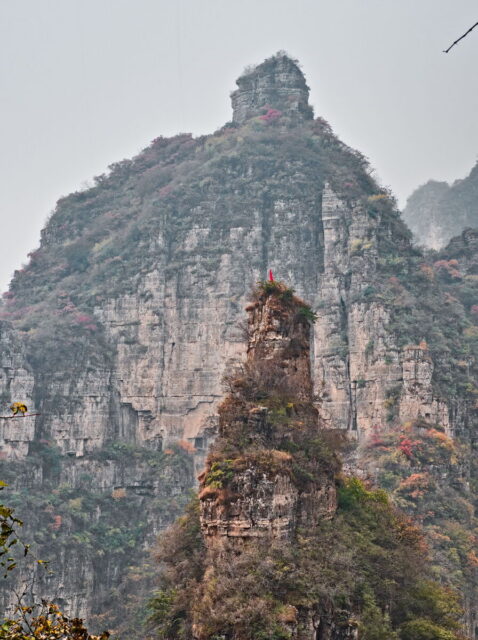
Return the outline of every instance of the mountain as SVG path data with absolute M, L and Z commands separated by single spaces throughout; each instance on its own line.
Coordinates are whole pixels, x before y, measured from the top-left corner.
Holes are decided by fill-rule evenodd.
M 10 401 L 25 401 L 34 417 L 1 420 L 1 478 L 10 483 L 4 497 L 25 521 L 39 558 L 51 559 L 53 575 L 38 574 L 35 589 L 62 602 L 67 610 L 102 626 L 121 627 L 127 595 L 138 589 L 138 578 L 156 535 L 180 514 L 219 429 L 218 409 L 223 396 L 223 377 L 246 357 L 241 316 L 251 288 L 271 270 L 309 303 L 316 318 L 310 348 L 312 399 L 323 428 L 344 430 L 356 445 L 345 466 L 384 487 L 424 525 L 438 578 L 459 589 L 466 609 L 465 627 L 474 633 L 478 599 L 473 541 L 475 536 L 477 381 L 478 334 L 476 252 L 472 231 L 432 258 L 411 244 L 411 235 L 389 193 L 374 182 L 365 158 L 339 141 L 323 118 L 312 116 L 305 79 L 296 61 L 281 52 L 242 74 L 232 95 L 233 119 L 210 136 L 158 138 L 135 158 L 115 164 L 89 189 L 61 199 L 42 233 L 40 247 L 31 253 L 29 265 L 15 274 L 3 306 L 0 392 L 7 415 Z M 4 605 L 11 601 L 11 592 L 4 591 Z
M 413 232 L 417 242 L 427 247 L 438 250 L 442 248 L 450 241 L 452 237 L 461 233 L 467 227 L 478 228 L 478 164 L 476 164 L 468 176 L 464 179 L 455 181 L 451 186 L 444 182 L 430 181 L 416 189 L 408 199 L 403 214 L 403 218 Z

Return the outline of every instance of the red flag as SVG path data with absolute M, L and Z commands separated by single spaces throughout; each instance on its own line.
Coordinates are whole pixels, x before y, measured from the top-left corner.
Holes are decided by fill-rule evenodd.
M 274 280 L 273 274 L 271 268 L 269 271 L 269 281 L 271 282 L 275 281 Z

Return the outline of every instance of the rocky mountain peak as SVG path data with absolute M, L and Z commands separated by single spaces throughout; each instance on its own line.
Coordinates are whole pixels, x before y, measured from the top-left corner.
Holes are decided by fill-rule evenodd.
M 260 115 L 267 115 L 268 111 L 279 111 L 299 119 L 309 120 L 313 118 L 313 111 L 308 102 L 309 94 L 309 88 L 306 83 L 305 78 L 297 62 L 283 52 L 279 52 L 259 65 L 246 69 L 236 82 L 239 88 L 231 94 L 233 113 L 233 121 L 241 124 L 252 117 Z

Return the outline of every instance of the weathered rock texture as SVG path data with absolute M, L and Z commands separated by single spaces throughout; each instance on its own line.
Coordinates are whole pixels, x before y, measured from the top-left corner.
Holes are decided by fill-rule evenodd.
M 387 397 L 393 389 L 398 393 L 399 413 L 404 421 L 423 414 L 440 423 L 444 414 L 448 425 L 447 410 L 434 395 L 431 382 L 434 363 L 425 357 L 420 368 L 409 365 L 417 353 L 423 354 L 423 349 L 406 346 L 402 349 L 390 328 L 391 314 L 386 304 L 377 299 L 367 300 L 375 292 L 370 290 L 380 277 L 379 260 L 379 240 L 381 220 L 372 217 L 363 205 L 350 205 L 326 184 L 322 198 L 323 270 L 319 277 L 313 307 L 321 309 L 314 330 L 313 378 L 321 415 L 327 424 L 350 430 L 359 436 L 368 434 L 373 426 L 387 423 L 388 414 Z
M 270 111 L 269 116 L 274 115 L 271 109 L 275 110 L 290 116 L 295 120 L 300 119 L 312 119 L 313 115 L 312 109 L 308 102 L 309 90 L 303 74 L 298 66 L 298 63 L 285 54 L 280 53 L 261 64 L 246 71 L 237 80 L 238 89 L 231 94 L 233 113 L 233 121 L 240 124 L 255 116 L 262 116 L 267 118 L 267 112 Z
M 302 460 L 284 450 L 285 443 L 305 451 L 309 440 L 316 438 L 320 430 L 319 414 L 313 405 L 309 347 L 311 328 L 307 315 L 311 310 L 281 283 L 267 282 L 258 288 L 255 301 L 247 307 L 249 313 L 247 361 L 230 380 L 231 391 L 220 407 L 219 438 L 208 459 L 206 469 L 200 477 L 200 523 L 207 551 L 204 574 L 206 602 L 198 606 L 193 625 L 193 635 L 198 640 L 209 638 L 207 614 L 205 619 L 202 607 L 214 606 L 214 598 L 221 598 L 221 590 L 214 594 L 214 580 L 221 580 L 222 565 L 235 562 L 240 555 L 256 549 L 258 544 L 278 544 L 293 545 L 299 535 L 303 535 L 333 517 L 337 508 L 335 473 L 338 467 L 314 458 Z M 340 624 L 332 609 L 318 602 L 308 607 L 297 608 L 288 604 L 285 626 L 291 638 L 315 640 L 319 627 L 323 638 L 337 639 L 357 637 L 356 625 L 343 620 Z M 239 638 L 240 630 L 227 628 L 228 637 Z M 299 459 L 304 468 L 298 473 Z M 262 397 L 263 406 L 257 402 Z
M 306 318 L 300 315 L 300 301 L 283 302 L 275 293 L 282 290 L 271 282 L 272 295 L 262 294 L 255 304 L 249 305 L 249 340 L 244 376 L 232 381 L 233 392 L 219 409 L 220 417 L 219 434 L 234 439 L 240 423 L 240 431 L 257 446 L 258 458 L 248 457 L 236 460 L 232 478 L 223 492 L 215 486 L 226 484 L 221 480 L 214 482 L 214 456 L 210 459 L 206 473 L 202 475 L 201 494 L 201 523 L 207 544 L 215 547 L 226 539 L 236 540 L 240 543 L 247 539 L 268 536 L 292 540 L 297 534 L 297 529 L 325 517 L 332 517 L 336 507 L 335 487 L 333 474 L 323 474 L 305 490 L 296 484 L 292 477 L 292 457 L 284 451 L 274 449 L 273 445 L 292 435 L 294 429 L 303 429 L 305 423 L 313 435 L 319 428 L 318 411 L 312 405 L 312 392 L 309 343 L 311 328 Z M 265 406 L 249 401 L 243 385 L 256 384 L 255 377 L 261 377 L 265 395 L 272 394 L 278 374 L 285 391 L 291 398 L 285 410 L 289 415 L 290 424 L 282 434 L 275 433 L 271 418 L 274 411 Z M 230 471 L 219 469 L 220 479 Z M 299 407 L 298 402 L 305 402 L 305 407 Z
M 26 403 L 30 413 L 35 413 L 35 409 L 32 396 L 34 383 L 33 373 L 27 361 L 23 344 L 13 329 L 8 323 L 0 321 L 0 439 L 4 444 L 0 453 L 2 458 L 13 460 L 25 457 L 28 453 L 29 442 L 33 441 L 35 430 L 35 417 L 28 417 L 15 419 L 11 418 L 12 414 L 9 408 L 13 402 L 19 399 Z
M 430 181 L 416 189 L 408 199 L 403 214 L 403 218 L 410 227 L 418 243 L 435 250 L 441 249 L 449 242 L 452 237 L 461 233 L 465 228 L 478 226 L 478 165 L 475 166 L 466 178 L 454 182 L 451 186 L 444 182 Z
M 2 388 L 10 390 L 10 400 L 23 400 L 40 415 L 33 419 L 3 421 L 0 455 L 19 464 L 4 463 L 4 475 L 16 479 L 15 505 L 26 520 L 33 507 L 23 489 L 34 476 L 47 499 L 41 502 L 37 543 L 46 544 L 51 522 L 42 520 L 45 508 L 66 508 L 83 493 L 86 480 L 80 469 L 98 459 L 98 499 L 123 486 L 112 469 L 119 444 L 131 460 L 159 460 L 167 467 L 173 442 L 193 451 L 198 471 L 217 430 L 217 412 L 224 373 L 246 356 L 239 324 L 249 289 L 271 269 L 318 311 L 310 354 L 314 403 L 324 425 L 347 430 L 361 441 L 378 427 L 422 417 L 472 442 L 475 425 L 473 316 L 469 287 L 473 286 L 471 265 L 460 281 L 453 279 L 453 265 L 439 271 L 411 246 L 410 235 L 388 195 L 371 178 L 365 158 L 339 141 L 322 118 L 312 119 L 305 80 L 295 62 L 280 53 L 242 76 L 233 95 L 234 121 L 210 136 L 159 138 L 133 160 L 116 163 L 91 189 L 60 199 L 26 268 L 16 272 L 2 312 L 15 329 L 2 334 L 2 363 L 19 353 L 15 368 L 2 364 Z M 175 487 L 191 484 L 191 468 L 187 464 L 156 486 L 138 470 L 134 486 L 143 487 L 144 503 L 132 516 L 154 531 L 153 518 L 172 518 Z M 124 556 L 112 562 L 107 581 L 100 562 L 88 577 L 60 588 L 67 603 L 83 602 L 77 612 L 87 613 L 121 581 L 127 563 Z M 61 523 L 53 549 L 60 566 L 58 575 L 65 574 L 63 547 L 73 535 L 87 564 L 95 554 L 96 534 L 81 537 L 86 519 L 73 518 L 67 528 Z M 454 285 L 466 278 L 467 289 L 455 304 Z M 51 578 L 51 593 L 66 582 Z M 461 353 L 465 338 L 471 352 Z M 58 477 L 65 478 L 58 497 Z M 272 486 L 267 500 L 277 500 Z M 442 270 L 452 282 L 442 282 Z M 284 479 L 279 492 L 288 491 Z

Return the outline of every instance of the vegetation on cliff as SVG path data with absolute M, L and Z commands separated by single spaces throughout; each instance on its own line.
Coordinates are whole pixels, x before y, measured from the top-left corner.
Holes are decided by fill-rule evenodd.
M 52 442 L 44 441 L 36 445 L 35 454 L 20 463 L 0 461 L 0 476 L 9 481 L 6 496 L 9 508 L 3 507 L 5 520 L 3 529 L 5 558 L 10 557 L 5 569 L 15 569 L 4 585 L 5 602 L 15 588 L 22 597 L 21 606 L 28 608 L 28 619 L 37 618 L 40 634 L 45 617 L 60 629 L 67 622 L 63 609 L 69 605 L 63 594 L 76 579 L 86 588 L 93 571 L 101 572 L 104 580 L 109 586 L 107 597 L 97 594 L 87 620 L 93 629 L 109 628 L 115 634 L 126 625 L 125 604 L 131 591 L 131 583 L 139 566 L 146 575 L 148 560 L 148 545 L 153 543 L 155 532 L 164 528 L 179 515 L 188 498 L 188 491 L 193 483 L 191 456 L 180 446 L 174 446 L 163 452 L 117 443 L 97 453 L 83 469 L 75 469 L 74 461 L 63 455 Z M 109 491 L 98 485 L 96 476 L 101 473 L 101 464 L 106 464 L 121 484 Z M 20 539 L 28 543 L 29 554 L 24 558 L 25 543 L 8 547 L 13 539 L 17 513 L 24 523 Z M 6 618 L 9 633 L 17 633 L 24 620 Z M 61 581 L 61 589 L 51 589 L 66 565 L 71 571 Z M 62 609 L 49 611 L 39 606 L 44 599 L 52 601 Z M 69 474 L 80 473 L 79 487 L 72 486 Z M 118 567 L 122 567 L 123 581 L 117 578 Z M 8 639 L 16 640 L 16 635 L 5 635 Z M 8 599 L 15 604 L 18 600 L 15 596 Z M 130 474 L 134 468 L 140 477 Z M 136 613 L 131 612 L 128 624 Z M 148 576 L 143 574 L 146 586 Z
M 300 367 L 308 360 L 307 321 L 298 310 L 305 305 L 281 284 L 265 285 L 256 290 L 251 307 L 262 318 L 265 305 L 269 314 L 262 338 L 256 324 L 246 366 L 226 379 L 229 392 L 220 409 L 220 435 L 209 457 L 198 500 L 194 501 L 161 541 L 158 555 L 163 567 L 159 587 L 151 603 L 152 636 L 168 640 L 194 637 L 200 640 L 225 639 L 277 640 L 314 637 L 313 625 L 329 630 L 332 638 L 345 638 L 358 626 L 362 639 L 447 640 L 458 638 L 461 610 L 455 593 L 433 581 L 423 535 L 416 525 L 391 503 L 385 491 L 367 488 L 361 480 L 342 475 L 334 434 L 320 429 L 317 412 L 312 403 L 309 371 Z M 250 524 L 255 536 L 244 533 L 233 539 L 233 524 L 247 491 L 263 493 L 266 480 L 287 474 L 293 487 L 299 489 L 298 511 L 307 515 L 291 524 L 285 535 L 267 531 L 261 534 L 257 523 Z M 224 515 L 230 533 L 222 537 L 208 529 L 212 501 Z M 339 496 L 324 510 L 317 512 L 318 492 L 331 480 Z M 242 475 L 245 469 L 260 479 L 255 489 L 247 489 Z M 276 331 L 281 347 L 269 336 Z M 254 413 L 263 416 L 260 420 L 250 418 Z
M 361 458 L 378 485 L 387 489 L 396 505 L 409 514 L 421 525 L 431 552 L 431 572 L 441 583 L 451 585 L 460 595 L 461 602 L 469 608 L 478 591 L 478 562 L 476 547 L 478 524 L 475 514 L 474 497 L 476 493 L 476 469 L 471 469 L 472 487 L 468 483 L 469 464 L 475 466 L 474 457 L 468 445 L 445 434 L 443 428 L 424 419 L 420 419 L 406 424 L 374 430 L 369 439 L 362 445 Z M 472 620 L 467 621 L 470 628 L 473 624 Z
M 75 618 L 71 619 L 61 612 L 58 606 L 43 599 L 36 602 L 27 601 L 25 597 L 28 591 L 33 592 L 33 582 L 23 584 L 23 593 L 16 593 L 17 602 L 12 613 L 13 617 L 3 618 L 0 623 L 0 639 L 5 640 L 78 640 L 107 640 L 110 636 L 109 632 L 104 632 L 99 636 L 89 634 L 81 619 Z M 10 578 L 10 572 L 15 570 L 17 566 L 15 551 L 19 547 L 24 559 L 29 553 L 31 544 L 25 544 L 18 535 L 23 523 L 15 514 L 11 506 L 0 504 L 0 565 L 4 570 L 4 579 Z M 48 563 L 36 557 L 33 561 L 45 567 Z M 0 490 L 7 486 L 2 480 L 0 484 Z
M 42 537 L 50 523 L 43 498 L 51 496 L 48 474 L 66 472 L 60 501 L 53 495 L 54 510 L 63 499 L 66 505 L 53 514 L 63 519 L 53 547 L 58 558 L 64 558 L 65 545 L 74 534 L 74 548 L 81 548 L 95 568 L 97 579 L 109 583 L 103 597 L 110 602 L 120 600 L 111 596 L 125 567 L 122 558 L 136 534 L 124 531 L 126 524 L 120 509 L 111 508 L 111 490 L 90 493 L 79 475 L 67 475 L 71 462 L 66 455 L 52 455 L 53 468 L 44 477 L 39 474 L 32 492 L 36 455 L 40 448 L 49 453 L 56 449 L 38 441 L 52 441 L 51 423 L 69 425 L 72 417 L 82 411 L 82 398 L 95 390 L 76 389 L 76 382 L 83 377 L 108 382 L 107 376 L 117 365 L 118 347 L 134 342 L 129 326 L 121 327 L 116 343 L 105 326 L 103 314 L 109 303 L 128 295 L 136 296 L 141 282 L 153 271 L 160 274 L 158 288 L 166 282 L 186 297 L 185 286 L 206 288 L 215 284 L 224 256 L 230 249 L 233 230 L 242 227 L 249 230 L 260 224 L 263 246 L 254 247 L 249 266 L 256 273 L 264 273 L 271 239 L 274 203 L 283 199 L 303 199 L 320 207 L 323 187 L 326 181 L 351 200 L 385 195 L 372 179 L 366 159 L 340 142 L 323 119 L 293 124 L 285 113 L 271 113 L 267 109 L 241 126 L 229 123 L 212 135 L 194 139 L 189 135 L 157 139 L 134 159 L 114 164 L 107 175 L 99 176 L 93 188 L 61 198 L 43 232 L 40 247 L 29 255 L 29 264 L 16 272 L 0 312 L 22 336 L 35 378 L 35 404 L 41 411 L 35 427 L 36 436 L 25 465 L 3 462 L 6 475 L 22 478 L 19 489 L 12 498 L 21 514 L 32 511 L 32 520 L 40 525 L 35 535 Z M 103 550 L 81 518 L 70 516 L 68 504 L 85 494 L 84 503 L 112 516 L 110 529 L 122 532 L 113 534 L 117 571 L 104 572 L 96 558 Z M 404 239 L 407 234 L 392 203 L 371 202 L 371 214 L 383 220 L 384 243 L 395 227 Z M 187 238 L 192 226 L 208 229 L 207 237 L 196 250 L 189 247 Z M 118 417 L 115 413 L 109 422 L 113 430 L 105 437 L 107 450 L 118 435 Z M 114 407 L 118 394 L 112 379 L 110 407 Z M 164 310 L 154 308 L 158 324 L 164 323 Z M 194 271 L 193 284 L 185 285 L 189 267 Z M 163 515 L 172 513 L 168 506 L 156 505 Z M 304 242 L 311 240 L 308 228 L 301 235 Z M 147 520 L 141 514 L 138 518 L 141 531 Z M 181 484 L 190 479 L 185 473 Z M 62 536 L 68 526 L 69 536 Z
M 363 201 L 370 215 L 381 221 L 381 245 L 407 243 L 409 234 L 399 217 L 393 198 L 376 184 L 364 156 L 348 147 L 335 136 L 327 123 L 321 118 L 293 126 L 285 114 L 271 120 L 263 120 L 260 115 L 239 126 L 229 123 L 212 135 L 194 139 L 187 133 L 169 139 L 159 138 L 135 158 L 112 165 L 108 175 L 98 176 L 95 187 L 62 198 L 43 231 L 40 247 L 29 254 L 29 263 L 15 273 L 1 314 L 28 338 L 29 354 L 39 369 L 54 371 L 59 362 L 97 360 L 100 364 L 111 355 L 95 313 L 108 299 L 135 292 L 140 279 L 154 268 L 164 269 L 164 277 L 179 277 L 188 260 L 188 252 L 178 253 L 195 211 L 201 216 L 202 225 L 215 218 L 214 211 L 222 211 L 221 224 L 215 222 L 201 255 L 201 277 L 207 280 L 217 268 L 230 229 L 254 224 L 249 212 L 263 210 L 264 234 L 270 233 L 267 221 L 274 201 L 304 196 L 319 203 L 323 186 L 326 181 L 349 201 Z M 264 272 L 263 256 L 257 251 L 255 267 Z

